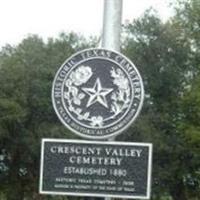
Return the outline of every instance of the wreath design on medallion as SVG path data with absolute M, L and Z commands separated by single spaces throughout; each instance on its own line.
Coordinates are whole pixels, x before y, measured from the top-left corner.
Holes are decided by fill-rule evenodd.
M 86 97 L 86 94 L 85 94 L 79 89 L 81 85 L 87 83 L 90 78 L 92 77 L 93 73 L 91 67 L 82 65 L 79 67 L 74 71 L 72 71 L 68 78 L 65 82 L 65 85 L 67 89 L 64 93 L 64 99 L 66 99 L 69 105 L 68 109 L 77 116 L 77 119 L 81 121 L 87 121 L 91 127 L 97 127 L 102 128 L 106 121 L 113 119 L 118 116 L 121 112 L 129 106 L 130 100 L 130 90 L 129 81 L 127 77 L 125 77 L 125 73 L 120 69 L 116 69 L 112 68 L 110 71 L 110 76 L 113 78 L 112 83 L 118 88 L 111 92 L 111 102 L 112 102 L 108 109 L 111 114 L 110 116 L 106 118 L 100 115 L 93 115 L 89 112 L 83 112 L 83 110 L 81 107 L 82 100 Z

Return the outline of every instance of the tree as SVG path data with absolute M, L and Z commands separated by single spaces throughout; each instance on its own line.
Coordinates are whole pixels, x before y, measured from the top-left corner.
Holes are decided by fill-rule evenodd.
M 125 27 L 127 37 L 124 51 L 127 56 L 132 59 L 141 72 L 145 86 L 146 96 L 144 107 L 140 118 L 135 126 L 128 132 L 127 136 L 123 136 L 123 139 L 130 140 L 151 142 L 154 144 L 153 195 L 154 199 L 161 199 L 163 194 L 170 195 L 174 200 L 183 199 L 189 199 L 187 194 L 188 186 L 185 182 L 185 178 L 190 171 L 192 163 L 189 163 L 195 159 L 190 157 L 191 152 L 190 147 L 185 145 L 185 139 L 181 135 L 178 127 L 178 123 L 180 119 L 182 97 L 191 79 L 188 78 L 188 72 L 193 72 L 189 63 L 191 62 L 191 45 L 186 38 L 182 37 L 182 33 L 176 26 L 173 20 L 164 24 L 151 9 L 144 14 L 143 18 L 134 21 Z M 198 194 L 196 190 L 195 195 Z
M 189 152 L 188 164 L 189 168 L 186 172 L 184 178 L 184 182 L 187 187 L 186 190 L 188 197 L 195 197 L 200 198 L 200 153 L 199 155 L 200 149 L 200 93 L 199 89 L 200 85 L 200 76 L 198 76 L 193 82 L 191 86 L 191 89 L 186 92 L 185 93 L 182 99 L 181 106 L 180 118 L 178 124 L 178 128 L 180 132 L 180 136 L 185 140 L 184 146 Z
M 198 74 L 200 69 L 200 33 L 199 35 L 200 27 L 200 2 L 197 0 L 177 0 L 177 2 L 175 5 L 175 16 L 173 19 L 173 23 L 175 28 L 180 31 L 180 37 L 184 40 L 190 45 L 189 49 L 190 47 L 189 63 L 191 68 L 190 75 L 192 78 Z
M 65 137 L 70 138 L 73 136 L 61 125 L 56 116 L 51 101 L 51 87 L 54 76 L 59 67 L 65 59 L 79 49 L 90 46 L 91 42 L 87 42 L 82 38 L 72 33 L 70 34 L 61 34 L 58 39 L 49 39 L 46 44 L 37 36 L 31 36 L 25 39 L 16 47 L 7 46 L 2 49 L 0 56 L 0 144 L 0 175 L 1 185 L 0 190 L 4 192 L 8 200 L 22 200 L 26 197 L 32 199 L 41 199 L 38 192 L 40 157 L 40 144 L 41 138 L 48 137 L 62 138 Z
M 188 57 L 188 61 L 189 69 L 186 75 L 187 83 L 185 87 L 185 91 L 181 100 L 181 106 L 179 118 L 178 123 L 178 129 L 180 133 L 180 137 L 184 138 L 184 146 L 189 152 L 189 158 L 188 163 L 189 167 L 186 172 L 184 178 L 184 183 L 186 187 L 186 192 L 188 197 L 193 197 L 200 198 L 200 175 L 199 177 L 200 169 L 200 163 L 199 154 L 200 150 L 199 139 L 200 138 L 198 121 L 200 120 L 199 113 L 199 90 L 198 92 L 200 81 L 200 43 L 200 33 L 199 35 L 200 27 L 200 2 L 195 0 L 188 0 L 190 1 L 183 0 L 179 0 L 176 9 L 176 14 L 173 20 L 173 23 L 176 28 L 182 29 L 181 36 L 189 45 L 190 49 Z

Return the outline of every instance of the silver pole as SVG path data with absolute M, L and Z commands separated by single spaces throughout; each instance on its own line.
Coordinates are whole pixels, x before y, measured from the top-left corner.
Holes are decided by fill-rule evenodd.
M 102 47 L 108 49 L 113 50 L 120 51 L 120 39 L 121 27 L 122 9 L 122 0 L 104 0 L 104 11 L 103 26 L 102 43 Z
M 122 10 L 122 1 L 124 0 L 104 0 L 104 9 L 103 28 L 102 41 L 102 45 L 101 43 L 102 48 L 110 49 L 111 50 L 120 51 L 120 38 L 121 28 Z M 111 200 L 111 198 L 109 197 L 105 197 L 105 200 Z M 110 138 L 109 141 L 114 141 L 115 138 Z

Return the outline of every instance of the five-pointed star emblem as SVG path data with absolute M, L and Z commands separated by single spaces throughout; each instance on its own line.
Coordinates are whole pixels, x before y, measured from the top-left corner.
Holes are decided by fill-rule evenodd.
M 83 91 L 89 95 L 89 99 L 87 103 L 86 107 L 88 107 L 97 102 L 106 107 L 107 109 L 108 107 L 107 101 L 106 99 L 106 95 L 107 95 L 114 90 L 110 88 L 102 88 L 102 86 L 99 78 L 98 77 L 93 87 L 91 88 L 82 88 Z

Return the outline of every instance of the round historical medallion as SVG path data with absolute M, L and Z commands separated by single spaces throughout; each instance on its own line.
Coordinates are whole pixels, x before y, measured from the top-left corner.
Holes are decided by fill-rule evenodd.
M 53 82 L 52 95 L 54 108 L 59 118 L 66 127 L 77 134 L 83 137 L 95 139 L 101 139 L 113 136 L 120 133 L 130 126 L 137 116 L 142 106 L 144 94 L 142 80 L 137 69 L 131 61 L 121 54 L 116 52 L 104 49 L 88 49 L 77 53 L 65 61 L 58 71 Z

